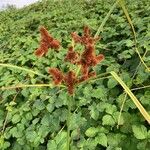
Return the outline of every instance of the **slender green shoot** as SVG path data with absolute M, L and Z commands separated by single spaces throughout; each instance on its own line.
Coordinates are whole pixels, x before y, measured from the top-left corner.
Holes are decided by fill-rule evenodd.
M 97 37 L 100 33 L 101 32 L 103 31 L 103 28 L 110 16 L 113 11 L 116 7 L 118 3 L 120 0 L 117 0 L 112 6 L 111 8 L 103 20 L 96 33 L 94 37 Z
M 22 88 L 35 87 L 40 87 L 38 88 L 44 87 L 48 87 L 52 88 L 55 86 L 52 84 L 32 84 L 34 85 L 27 84 L 29 85 L 25 84 L 21 84 L 19 85 L 12 86 L 4 87 L 0 87 L 0 90 L 7 90 L 11 89 Z M 59 85 L 59 87 L 66 87 L 63 85 Z
M 141 62 L 145 67 L 147 71 L 150 71 L 149 67 L 146 65 L 143 59 L 140 54 L 140 53 L 138 49 L 137 42 L 137 38 L 136 33 L 134 27 L 134 26 L 130 17 L 127 9 L 126 9 L 124 0 L 120 0 L 119 3 L 127 19 L 129 24 L 131 27 L 134 39 L 135 46 L 135 50 L 139 57 Z
M 28 73 L 30 73 L 35 74 L 44 78 L 48 79 L 50 78 L 42 74 L 37 72 L 30 69 L 24 68 L 25 67 L 21 67 L 14 65 L 10 64 L 6 64 L 0 63 L 1 68 L 2 67 L 5 67 L 17 69 L 24 71 Z
M 67 123 L 67 150 L 70 150 L 70 144 L 71 140 L 70 135 L 70 124 L 71 110 L 71 101 L 73 100 L 73 96 L 69 95 L 68 96 L 68 110 Z
M 132 92 L 122 80 L 115 72 L 112 71 L 110 72 L 111 74 L 119 83 L 124 89 L 126 93 L 130 96 L 131 99 L 139 110 L 140 112 L 150 125 L 150 115 L 148 113 L 141 104 Z

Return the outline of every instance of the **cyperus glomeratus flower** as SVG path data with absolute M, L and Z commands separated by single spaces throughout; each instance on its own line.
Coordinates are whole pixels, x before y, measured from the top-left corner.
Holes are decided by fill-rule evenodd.
M 91 45 L 96 44 L 94 43 L 100 39 L 100 37 L 93 37 L 91 36 L 91 32 L 88 26 L 85 26 L 84 29 L 82 36 L 80 36 L 75 32 L 71 33 L 71 35 L 75 43 L 79 43 L 85 45 L 85 46 L 89 44 L 93 44 Z
M 65 75 L 64 80 L 64 81 L 67 87 L 68 91 L 68 92 L 71 96 L 74 92 L 74 87 L 77 82 L 77 79 L 75 73 L 72 71 L 70 71 Z
M 76 63 L 79 56 L 79 54 L 78 53 L 74 51 L 73 46 L 70 46 L 68 49 L 68 51 L 65 58 L 65 61 L 68 61 L 74 64 L 75 63 Z
M 49 48 L 56 49 L 56 50 L 59 49 L 60 45 L 60 42 L 52 37 L 44 27 L 40 27 L 41 39 L 39 48 L 35 51 L 35 55 L 37 56 L 41 56 L 45 55 L 48 51 Z
M 96 65 L 104 59 L 104 55 L 100 54 L 97 56 L 96 57 L 94 45 L 88 44 L 90 45 L 86 46 L 84 52 L 82 53 L 80 61 L 78 62 L 81 66 L 81 69 L 83 76 L 88 76 L 89 72 L 89 67 L 94 66 Z
M 87 80 L 92 77 L 96 77 L 96 72 L 92 71 L 90 71 L 92 66 L 94 66 L 101 62 L 104 58 L 104 55 L 102 54 L 96 55 L 95 50 L 95 44 L 98 39 L 99 41 L 99 37 L 92 37 L 91 34 L 89 27 L 85 26 L 84 29 L 82 36 L 80 36 L 75 32 L 74 32 L 71 34 L 73 39 L 75 43 L 79 43 L 84 46 L 84 49 L 82 53 L 80 54 L 74 50 L 74 45 L 69 47 L 66 55 L 64 60 L 74 64 L 81 65 L 81 76 L 77 77 L 73 70 L 70 70 L 66 73 L 61 72 L 58 68 L 50 68 L 48 72 L 51 74 L 55 85 L 58 85 L 62 83 L 67 86 L 68 93 L 73 96 L 75 85 Z M 41 27 L 40 29 L 41 37 L 40 46 L 35 52 L 35 53 L 37 56 L 41 56 L 45 55 L 48 51 L 49 48 L 56 49 L 58 49 L 60 46 L 60 42 L 52 37 L 44 27 Z
M 55 68 L 50 68 L 49 71 L 50 74 L 52 75 L 54 82 L 55 85 L 61 84 L 63 82 L 67 87 L 68 92 L 71 96 L 74 92 L 74 87 L 77 82 L 77 79 L 74 72 L 72 71 L 70 71 L 64 75 L 63 74 L 59 69 Z
M 51 68 L 47 71 L 50 72 L 48 73 L 52 75 L 54 82 L 55 85 L 61 84 L 61 82 L 62 82 L 64 78 L 63 74 L 59 69 L 55 68 Z

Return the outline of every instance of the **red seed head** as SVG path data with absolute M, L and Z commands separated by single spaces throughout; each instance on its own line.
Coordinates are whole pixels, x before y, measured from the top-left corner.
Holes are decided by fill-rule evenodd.
M 67 87 L 68 91 L 69 94 L 72 95 L 73 95 L 74 91 L 74 87 L 77 82 L 77 79 L 75 73 L 73 71 L 69 71 L 65 76 L 64 81 Z
M 46 29 L 46 27 L 45 29 L 42 25 L 42 27 L 40 27 L 41 38 L 42 42 L 50 43 L 53 39 L 53 38 L 48 32 Z
M 77 52 L 75 52 L 72 46 L 68 48 L 67 56 L 66 54 L 65 60 L 70 62 L 74 64 L 75 63 L 77 62 L 78 56 L 79 56 Z
M 35 51 L 35 55 L 40 57 L 47 53 L 48 51 L 48 47 L 45 43 L 41 43 L 40 47 Z
M 71 34 L 72 38 L 73 39 L 75 43 L 82 43 L 82 39 L 81 38 L 76 32 L 72 32 Z
M 54 39 L 49 45 L 50 45 L 50 48 L 55 49 L 59 49 L 60 47 L 60 42 L 59 41 Z
M 63 78 L 64 78 L 62 73 L 59 69 L 55 68 L 50 68 L 48 72 L 52 75 L 54 82 L 55 85 L 61 84 L 62 80 L 63 82 Z
M 58 49 L 60 46 L 60 42 L 52 37 L 44 27 L 40 27 L 40 31 L 41 35 L 40 45 L 38 49 L 35 51 L 35 55 L 37 56 L 41 56 L 45 55 L 48 51 L 49 48 L 56 49 Z

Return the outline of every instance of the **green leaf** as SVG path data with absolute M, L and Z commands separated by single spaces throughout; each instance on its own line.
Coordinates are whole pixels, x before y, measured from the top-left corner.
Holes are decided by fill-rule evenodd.
M 92 127 L 91 127 L 87 129 L 85 133 L 86 136 L 90 137 L 94 137 L 97 133 L 99 131 L 98 128 Z
M 47 145 L 47 149 L 50 150 L 58 150 L 57 147 L 57 145 L 55 141 L 53 140 L 49 140 Z
M 21 116 L 19 114 L 15 114 L 12 118 L 12 121 L 14 124 L 20 121 L 21 120 Z
M 62 149 L 63 150 L 64 149 L 65 150 L 67 146 L 66 141 L 67 133 L 66 132 L 62 132 L 56 136 L 55 140 L 57 144 L 58 149 Z
M 50 122 L 50 115 L 49 114 L 45 114 L 42 119 L 41 121 L 41 125 L 42 124 L 46 126 L 49 126 Z
M 108 125 L 112 126 L 115 125 L 115 121 L 111 115 L 105 115 L 104 117 L 103 115 L 102 122 L 103 125 Z
M 102 99 L 100 100 L 106 101 L 107 99 L 107 89 L 106 89 L 103 87 L 99 87 L 98 89 L 94 89 L 91 93 L 91 96 L 97 98 L 98 99 Z
M 137 139 L 146 139 L 147 137 L 147 130 L 145 126 L 143 125 L 133 125 L 132 128 L 134 135 Z
M 110 89 L 114 88 L 118 83 L 115 79 L 111 78 L 110 78 L 107 83 L 107 87 Z
M 27 120 L 32 120 L 33 117 L 31 112 L 28 112 L 25 116 Z
M 97 108 L 96 103 L 93 103 L 89 108 L 91 117 L 95 120 L 97 120 L 99 116 L 99 112 Z
M 46 107 L 49 112 L 51 113 L 54 109 L 54 104 L 48 104 Z
M 45 104 L 41 101 L 40 100 L 36 100 L 34 104 L 32 105 L 39 110 L 43 110 L 45 108 Z
M 107 147 L 107 136 L 103 133 L 99 133 L 97 137 L 96 135 L 96 141 L 101 145 L 105 147 Z
M 38 136 L 38 135 L 35 131 L 31 130 L 31 131 L 26 132 L 26 137 L 28 141 L 33 142 L 34 142 L 34 141 Z

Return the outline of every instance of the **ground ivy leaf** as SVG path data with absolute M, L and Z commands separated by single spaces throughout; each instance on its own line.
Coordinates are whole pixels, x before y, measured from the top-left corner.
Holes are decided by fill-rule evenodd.
M 34 141 L 38 136 L 36 132 L 34 131 L 28 131 L 27 133 L 26 131 L 26 136 L 27 140 L 31 141 L 29 142 L 34 142 Z
M 91 96 L 102 100 L 105 101 L 107 98 L 107 89 L 103 88 L 105 87 L 101 87 L 97 89 L 94 89 L 91 94 Z
M 91 117 L 95 120 L 97 120 L 99 116 L 99 112 L 97 108 L 96 103 L 93 103 L 89 108 Z
M 48 104 L 46 107 L 49 112 L 51 113 L 54 109 L 54 104 Z
M 42 119 L 41 122 L 42 125 L 49 126 L 50 122 L 50 115 L 49 114 L 45 114 Z
M 145 126 L 141 125 L 140 126 L 138 125 L 133 125 L 132 128 L 134 135 L 137 139 L 146 139 L 147 137 L 147 130 Z

